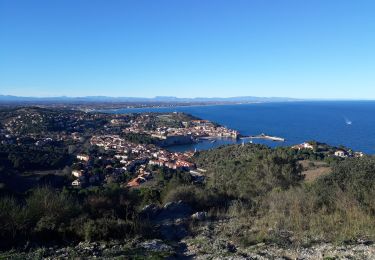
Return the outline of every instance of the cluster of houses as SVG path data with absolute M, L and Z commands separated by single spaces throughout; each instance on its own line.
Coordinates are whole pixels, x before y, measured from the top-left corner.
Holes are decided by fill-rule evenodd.
M 83 113 L 78 111 L 50 110 L 46 110 L 39 108 L 21 108 L 14 111 L 10 116 L 0 123 L 0 142 L 3 144 L 23 144 L 39 146 L 44 146 L 53 142 L 58 141 L 74 143 L 75 142 L 80 142 L 85 135 L 85 131 L 89 128 L 97 128 L 96 126 L 100 125 L 102 120 L 108 119 L 108 115 L 96 113 Z
M 313 145 L 309 144 L 311 143 L 303 142 L 305 143 L 299 144 L 292 146 L 292 149 L 298 150 L 309 149 L 307 150 L 312 150 L 314 149 Z
M 72 183 L 72 186 L 84 186 L 98 184 L 102 183 L 104 181 L 105 183 L 118 182 L 118 179 L 126 172 L 124 168 L 116 164 L 116 159 L 112 158 L 100 156 L 97 158 L 84 154 L 78 154 L 76 157 L 77 162 L 73 165 L 73 169 L 71 173 L 75 179 Z M 95 171 L 95 158 L 103 161 L 104 172 L 99 173 Z
M 75 157 L 79 161 L 79 165 L 82 166 L 77 169 L 72 170 L 72 176 L 76 178 L 72 183 L 72 186 L 81 186 L 88 183 L 89 184 L 93 184 L 98 182 L 100 178 L 97 174 L 89 173 L 89 167 L 90 157 L 84 154 L 80 154 Z
M 222 126 L 216 126 L 211 122 L 207 120 L 192 120 L 190 121 L 186 121 L 182 122 L 184 127 L 175 128 L 169 127 L 160 127 L 155 130 L 149 131 L 144 131 L 148 134 L 152 136 L 160 139 L 164 139 L 169 136 L 191 136 L 192 138 L 211 137 L 218 137 L 235 138 L 235 139 L 239 136 L 239 132 L 235 130 L 232 130 Z
M 365 153 L 361 152 L 354 152 L 351 150 L 341 149 L 337 149 L 330 155 L 341 158 L 356 157 L 363 157 Z M 292 146 L 292 149 L 299 150 L 305 150 L 303 149 L 310 150 L 314 150 L 314 146 L 311 144 L 307 142 L 305 142 L 303 143 Z
M 152 159 L 148 160 L 150 165 L 164 166 L 171 169 L 177 169 L 186 170 L 195 169 L 195 164 L 190 162 L 189 163 L 189 158 L 193 156 L 194 153 L 189 152 L 183 153 L 174 153 L 166 152 L 165 150 L 161 150 L 161 151 L 154 155 Z
M 335 151 L 334 156 L 342 158 L 355 157 L 363 157 L 364 155 L 364 153 L 362 152 L 354 152 L 350 150 L 349 151 L 342 149 L 338 149 L 340 150 Z
M 21 145 L 25 144 L 38 146 L 41 147 L 52 143 L 55 141 L 61 141 L 61 138 L 42 137 L 38 135 L 32 135 L 34 134 L 26 135 L 19 135 L 7 134 L 9 133 L 4 134 L 2 134 L 6 132 L 0 130 L 0 144 L 7 145 Z
M 53 132 L 59 133 L 60 135 L 67 132 L 69 133 L 74 132 L 82 132 L 92 122 L 98 119 L 106 118 L 106 115 L 100 114 L 89 114 L 80 112 L 72 111 L 68 112 L 60 111 L 46 111 L 37 108 L 33 109 L 20 109 L 14 112 L 14 116 L 9 117 L 4 123 L 4 126 L 8 133 L 16 135 L 23 134 L 23 135 L 35 132 L 34 130 L 39 127 L 50 128 L 50 131 L 46 130 L 42 132 L 45 134 L 50 134 Z
M 171 137 L 176 139 L 181 138 L 177 141 L 186 143 L 186 142 L 202 137 L 217 137 L 236 138 L 240 135 L 238 131 L 229 129 L 225 127 L 216 125 L 211 122 L 207 120 L 199 120 L 181 121 L 181 127 L 176 127 L 160 126 L 153 129 L 148 129 L 145 127 L 151 120 L 151 115 L 145 114 L 130 120 L 127 127 L 123 129 L 123 133 L 143 133 L 158 139 L 164 140 Z M 111 124 L 118 125 L 122 123 L 117 119 L 115 120 L 111 120 Z
M 115 152 L 113 158 L 107 158 L 111 161 L 118 161 L 121 165 L 120 169 L 116 168 L 110 173 L 122 171 L 122 173 L 127 172 L 135 172 L 139 175 L 129 182 L 127 186 L 132 187 L 136 186 L 152 178 L 152 173 L 146 169 L 148 165 L 154 165 L 161 166 L 176 170 L 182 170 L 189 171 L 196 168 L 195 164 L 188 160 L 194 155 L 194 152 L 188 152 L 182 153 L 174 152 L 170 152 L 154 145 L 136 144 L 125 140 L 117 135 L 97 135 L 92 137 L 90 141 L 91 145 L 101 147 L 106 151 L 110 150 Z M 82 170 L 73 170 L 72 175 L 77 178 L 72 184 L 74 186 L 80 186 L 84 180 L 88 180 L 90 184 L 98 181 L 96 176 L 92 174 L 87 174 L 88 170 L 84 169 Z M 78 154 L 77 159 L 89 168 L 90 157 L 88 155 Z M 110 176 L 104 176 L 107 178 Z
M 150 115 L 146 114 L 141 114 L 134 118 L 129 119 L 128 124 L 129 125 L 125 128 L 123 130 L 124 133 L 145 133 L 146 131 L 145 126 L 150 123 L 151 119 Z M 115 122 L 112 122 L 118 125 L 119 121 Z
M 144 167 L 141 167 L 138 172 L 138 173 L 137 177 L 134 178 L 128 182 L 126 186 L 129 187 L 136 187 L 145 182 L 151 179 L 152 177 L 152 173 L 148 171 L 146 171 Z

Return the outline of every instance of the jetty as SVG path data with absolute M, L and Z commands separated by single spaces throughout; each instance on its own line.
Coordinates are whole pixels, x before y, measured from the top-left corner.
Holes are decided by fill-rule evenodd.
M 263 133 L 262 134 L 253 136 L 244 137 L 242 138 L 251 139 L 262 139 L 269 140 L 277 142 L 285 142 L 285 138 L 274 136 L 267 135 Z

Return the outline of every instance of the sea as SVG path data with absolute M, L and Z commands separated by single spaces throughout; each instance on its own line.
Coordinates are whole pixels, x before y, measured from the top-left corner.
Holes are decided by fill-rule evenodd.
M 265 144 L 271 147 L 280 146 L 290 146 L 312 140 L 336 146 L 342 145 L 357 151 L 361 151 L 367 154 L 375 154 L 375 101 L 315 101 L 313 102 L 298 102 L 264 103 L 219 105 L 164 107 L 138 108 L 130 108 L 111 110 L 106 110 L 107 113 L 130 113 L 153 112 L 185 112 L 200 118 L 210 120 L 232 129 L 238 130 L 243 135 L 250 136 L 263 134 L 285 138 L 286 142 L 275 142 L 267 140 L 253 139 L 253 143 Z M 168 147 L 170 151 L 204 150 L 211 149 L 223 145 L 238 143 L 238 144 L 250 142 L 250 139 L 219 139 L 215 141 L 207 140 L 193 144 Z

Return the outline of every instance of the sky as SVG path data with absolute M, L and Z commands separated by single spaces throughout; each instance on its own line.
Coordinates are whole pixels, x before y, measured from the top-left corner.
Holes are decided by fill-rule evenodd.
M 142 97 L 165 96 L 190 97 L 223 97 L 246 96 L 316 98 L 375 99 L 375 0 L 170 0 L 0 0 L 0 95 L 37 96 L 123 96 Z

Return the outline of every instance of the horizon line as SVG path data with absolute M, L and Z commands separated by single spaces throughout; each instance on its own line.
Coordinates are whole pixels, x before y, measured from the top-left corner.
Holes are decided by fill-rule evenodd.
M 174 99 L 223 99 L 246 98 L 274 99 L 288 99 L 298 101 L 375 101 L 375 98 L 343 98 L 337 97 L 331 98 L 312 97 L 308 98 L 297 97 L 279 96 L 253 96 L 249 95 L 237 96 L 227 96 L 223 97 L 217 96 L 197 96 L 193 97 L 171 96 L 162 96 L 164 95 L 150 97 L 140 96 L 114 96 L 98 95 L 76 96 L 63 95 L 45 96 L 23 96 L 8 94 L 0 94 L 0 97 L 20 98 L 20 99 L 24 98 L 47 99 L 51 99 L 66 98 L 70 99 L 89 98 L 102 98 L 119 99 L 123 98 L 136 99 L 169 99 L 167 98 Z

